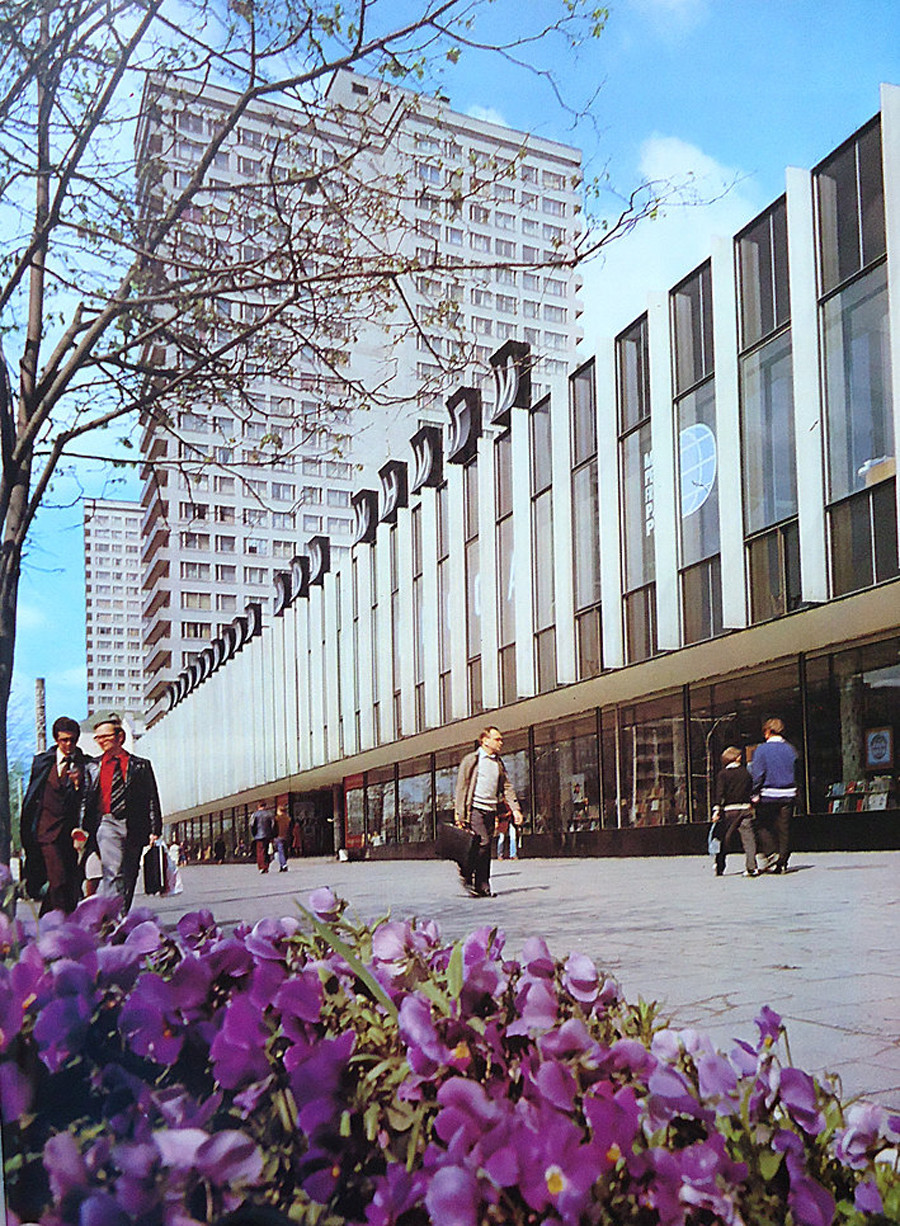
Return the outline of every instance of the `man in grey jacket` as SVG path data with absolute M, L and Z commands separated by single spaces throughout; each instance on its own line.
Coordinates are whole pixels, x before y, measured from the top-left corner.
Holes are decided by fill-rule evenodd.
M 459 768 L 455 799 L 455 818 L 457 826 L 470 827 L 476 836 L 469 862 L 459 870 L 466 888 L 473 897 L 490 897 L 491 844 L 498 815 L 508 809 L 512 820 L 518 825 L 522 825 L 523 817 L 517 796 L 499 754 L 503 743 L 502 733 L 492 725 L 480 732 L 478 749 L 464 757 Z

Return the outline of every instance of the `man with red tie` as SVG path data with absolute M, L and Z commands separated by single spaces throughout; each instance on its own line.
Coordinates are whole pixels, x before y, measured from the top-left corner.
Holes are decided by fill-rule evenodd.
M 130 910 L 142 852 L 152 836 L 159 837 L 162 831 L 161 812 L 157 786 L 151 762 L 124 750 L 125 733 L 119 716 L 112 714 L 102 718 L 95 726 L 94 736 L 103 756 L 89 764 L 84 792 L 84 814 L 82 824 L 95 839 L 103 869 L 101 894 L 119 897 L 123 914 Z
M 21 812 L 21 840 L 25 855 L 25 883 L 29 896 L 41 899 L 41 915 L 56 908 L 67 913 L 74 910 L 80 894 L 80 877 L 77 854 L 73 842 L 73 832 L 77 827 L 87 758 L 77 746 L 80 733 L 78 721 L 62 715 L 53 724 L 54 747 L 35 756 Z

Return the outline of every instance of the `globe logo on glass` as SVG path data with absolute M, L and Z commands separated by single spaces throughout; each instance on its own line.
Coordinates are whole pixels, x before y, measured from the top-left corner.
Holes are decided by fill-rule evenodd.
M 709 427 L 702 423 L 696 423 L 682 430 L 680 436 L 680 486 L 682 519 L 697 512 L 707 500 L 714 486 L 717 469 L 717 450 L 715 437 Z

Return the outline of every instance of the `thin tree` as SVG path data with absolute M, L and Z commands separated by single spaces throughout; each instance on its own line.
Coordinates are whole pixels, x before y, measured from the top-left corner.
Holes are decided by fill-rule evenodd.
M 252 0 L 0 0 L 0 331 L 13 374 L 12 387 L 0 385 L 0 519 L 0 861 L 8 861 L 10 837 L 6 726 L 15 648 L 18 583 L 28 534 L 60 462 L 83 449 L 82 437 L 120 423 L 177 429 L 177 408 L 228 397 L 253 413 L 252 378 L 262 369 L 289 369 L 303 353 L 328 382 L 333 415 L 363 401 L 390 401 L 390 381 L 379 374 L 366 383 L 345 362 L 359 321 L 393 313 L 398 331 L 453 324 L 453 294 L 438 293 L 426 321 L 410 307 L 409 278 L 434 271 L 459 283 L 485 272 L 485 263 L 449 263 L 398 240 L 408 229 L 414 189 L 405 174 L 372 176 L 373 154 L 390 142 L 417 104 L 415 93 L 388 87 L 427 80 L 435 62 L 451 64 L 463 53 L 489 51 L 525 64 L 532 48 L 555 36 L 571 47 L 599 33 L 604 15 L 578 0 L 541 4 L 539 24 L 524 30 L 524 7 L 503 3 L 514 36 L 503 42 L 477 38 L 475 23 L 483 0 L 423 0 L 405 23 L 385 25 L 384 4 L 363 0 L 342 7 L 311 0 L 257 6 Z M 296 120 L 272 131 L 250 158 L 240 183 L 217 181 L 216 166 L 242 132 L 242 122 L 270 104 L 290 107 Z M 657 195 L 650 184 L 622 202 L 613 218 L 553 255 L 554 263 L 575 264 L 654 209 Z M 366 105 L 343 110 L 328 93 L 336 72 L 353 67 L 386 84 Z M 463 207 L 464 186 L 442 178 L 434 208 Z M 489 160 L 478 172 L 483 182 L 512 173 L 511 167 Z M 309 133 L 331 156 L 310 160 Z M 305 421 L 302 430 L 336 429 L 335 422 Z M 472 357 L 460 343 L 452 360 L 465 363 Z

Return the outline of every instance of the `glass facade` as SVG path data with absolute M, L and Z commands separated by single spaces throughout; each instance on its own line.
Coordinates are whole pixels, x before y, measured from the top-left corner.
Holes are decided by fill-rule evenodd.
M 557 685 L 556 649 L 552 470 L 550 399 L 546 398 L 532 410 L 530 421 L 531 510 L 535 669 L 538 692 L 546 692 Z
M 571 454 L 572 472 L 571 485 L 572 507 L 572 562 L 576 621 L 577 667 L 579 678 L 595 676 L 602 670 L 601 633 L 598 469 L 594 364 L 592 360 L 575 373 L 569 381 Z
M 709 638 L 722 631 L 719 567 L 718 453 L 713 366 L 711 267 L 708 262 L 678 286 L 671 294 L 675 384 L 675 410 L 679 543 L 683 631 L 685 644 Z
M 463 470 L 464 478 L 466 621 L 467 666 L 469 709 L 474 715 L 483 709 L 481 670 L 481 603 L 478 470 L 474 461 L 467 464 Z
M 736 238 L 740 338 L 740 415 L 744 528 L 751 623 L 760 622 L 795 610 L 801 602 L 800 567 L 793 391 L 793 365 L 790 323 L 786 203 L 783 197 Z
M 884 515 L 885 508 L 893 499 L 896 464 L 888 330 L 889 321 L 880 122 L 871 123 L 821 164 L 815 175 L 818 222 L 820 317 L 826 420 L 826 480 L 831 544 L 832 588 L 839 595 L 894 577 L 898 572 L 896 513 Z
M 500 691 L 501 702 L 513 702 L 517 695 L 514 542 L 514 530 L 512 492 L 512 458 L 511 433 L 507 430 L 495 443 L 495 518 L 497 611 Z
M 650 408 L 648 326 L 646 314 L 616 339 L 617 403 L 619 443 L 619 483 L 621 503 L 622 555 L 626 660 L 630 663 L 647 658 L 657 652 L 655 580 L 655 496 Z

